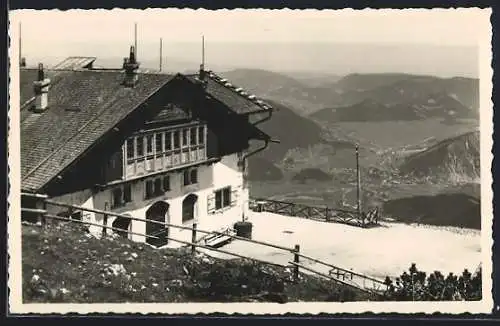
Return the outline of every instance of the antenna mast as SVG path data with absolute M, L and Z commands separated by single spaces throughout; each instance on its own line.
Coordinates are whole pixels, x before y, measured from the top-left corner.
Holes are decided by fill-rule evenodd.
M 19 26 L 19 64 L 21 64 L 22 58 L 22 25 L 20 21 Z
M 134 26 L 134 46 L 136 57 L 137 59 L 137 52 L 138 54 L 137 49 L 137 23 L 135 23 Z
M 206 68 L 205 67 L 205 50 L 204 35 L 202 35 L 202 69 Z
M 162 69 L 162 63 L 163 59 L 162 52 L 162 38 L 160 38 L 160 46 L 159 61 L 160 59 L 159 66 L 159 70 L 161 73 Z

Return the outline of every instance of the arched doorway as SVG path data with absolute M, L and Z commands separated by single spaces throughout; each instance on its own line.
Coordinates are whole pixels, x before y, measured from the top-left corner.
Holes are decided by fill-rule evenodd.
M 169 241 L 165 238 L 168 237 L 168 228 L 163 225 L 156 223 L 149 222 L 152 221 L 164 223 L 169 223 L 169 215 L 168 217 L 169 204 L 163 201 L 158 201 L 153 204 L 146 212 L 146 235 L 152 236 L 159 237 L 159 239 L 151 238 L 146 238 L 146 243 L 150 244 L 154 246 L 159 247 L 166 245 Z
M 182 223 L 185 223 L 194 220 L 197 216 L 197 204 L 198 196 L 194 194 L 189 194 L 191 195 L 186 196 L 184 200 L 183 199 L 182 210 Z
M 126 217 L 118 217 L 113 221 L 112 226 L 114 228 L 119 229 L 121 230 L 114 230 L 118 235 L 124 238 L 129 238 L 129 233 L 131 230 L 132 225 L 132 221 L 130 218 Z M 125 214 L 123 215 L 130 216 L 130 214 L 129 214 Z

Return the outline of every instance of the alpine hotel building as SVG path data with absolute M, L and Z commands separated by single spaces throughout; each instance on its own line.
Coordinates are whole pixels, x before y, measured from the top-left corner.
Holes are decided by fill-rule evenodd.
M 69 58 L 67 62 L 49 70 L 40 65 L 35 69 L 20 67 L 21 172 L 23 192 L 46 194 L 55 201 L 178 225 L 190 225 L 196 221 L 200 228 L 229 225 L 247 215 L 249 195 L 246 179 L 247 170 L 246 157 L 266 148 L 271 138 L 255 126 L 269 118 L 273 112 L 270 106 L 201 66 L 198 74 L 188 75 L 141 72 L 132 46 L 129 57 L 125 58 L 121 69 L 93 69 L 94 58 Z M 191 232 L 126 218 L 109 216 L 107 225 L 141 234 L 155 235 L 168 232 L 169 237 L 190 242 Z M 72 217 L 103 225 L 103 214 L 75 211 Z M 162 246 L 168 243 L 138 235 L 127 235 L 132 240 Z M 68 213 L 59 208 L 47 206 L 51 213 L 63 215 Z M 250 152 L 250 140 L 262 141 L 262 145 Z M 101 233 L 102 227 L 91 226 L 89 231 L 97 235 Z

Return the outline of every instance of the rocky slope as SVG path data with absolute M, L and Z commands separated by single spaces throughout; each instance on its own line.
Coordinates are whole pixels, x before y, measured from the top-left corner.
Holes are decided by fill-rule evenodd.
M 288 301 L 346 301 L 370 299 L 367 295 L 351 288 L 302 273 L 300 282 L 291 281 L 291 270 L 279 266 L 238 259 L 228 260 L 216 259 L 200 253 L 193 256 L 187 249 L 154 249 L 146 245 L 119 238 L 115 239 L 110 237 L 99 240 L 83 232 L 82 228 L 71 224 L 55 224 L 42 228 L 35 226 L 22 226 L 22 290 L 24 303 L 92 303 L 193 302 L 273 302 L 284 303 Z
M 420 178 L 426 178 L 454 182 L 460 183 L 466 181 L 479 181 L 480 175 L 480 150 L 479 131 L 474 131 L 463 134 L 441 141 L 427 149 L 417 153 L 408 156 L 399 167 L 401 174 L 414 176 Z

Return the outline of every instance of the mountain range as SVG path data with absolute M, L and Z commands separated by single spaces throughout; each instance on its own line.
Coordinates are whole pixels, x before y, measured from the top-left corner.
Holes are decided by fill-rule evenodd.
M 446 118 L 451 115 L 457 118 L 477 118 L 479 105 L 479 79 L 462 77 L 444 78 L 398 73 L 376 74 L 351 74 L 340 78 L 334 75 L 323 75 L 317 78 L 310 77 L 306 78 L 298 73 L 296 78 L 293 74 L 286 74 L 254 69 L 237 69 L 221 73 L 235 84 L 245 88 L 259 96 L 269 99 L 287 106 L 300 115 L 311 115 L 311 118 L 333 120 L 340 119 L 352 121 L 414 119 L 422 119 L 436 117 Z M 364 112 L 370 109 L 374 109 L 380 111 L 374 113 Z M 336 113 L 339 112 L 348 112 L 351 108 L 354 113 Z M 326 110 L 316 116 L 313 114 L 322 110 Z

